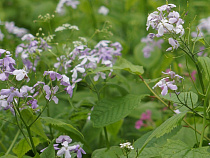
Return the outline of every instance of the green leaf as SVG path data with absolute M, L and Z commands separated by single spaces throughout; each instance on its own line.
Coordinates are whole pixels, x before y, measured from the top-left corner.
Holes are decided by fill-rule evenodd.
M 143 67 L 138 65 L 134 65 L 130 62 L 123 58 L 119 58 L 119 61 L 118 59 L 115 65 L 117 66 L 109 67 L 99 67 L 92 71 L 94 72 L 91 73 L 95 73 L 109 70 L 111 69 L 116 70 L 125 70 L 133 74 L 140 75 L 142 75 L 144 72 Z
M 148 69 L 154 66 L 159 62 L 160 62 L 161 52 L 161 50 L 157 47 L 156 46 L 152 52 L 151 51 L 151 56 L 149 58 L 145 58 L 143 52 L 144 51 L 142 51 L 145 46 L 145 43 L 140 43 L 135 47 L 134 52 L 134 56 L 136 61 L 144 67 Z
M 45 133 L 41 122 L 40 119 L 37 119 L 30 128 L 31 130 L 32 131 L 43 138 L 49 141 L 49 140 Z M 31 111 L 28 109 L 23 109 L 21 112 L 21 114 L 23 118 L 27 125 L 29 125 L 35 120 L 37 116 L 33 115 Z
M 208 80 L 209 82 L 210 78 L 210 58 L 208 57 L 198 57 L 198 60 L 204 71 L 204 73 L 207 81 Z
M 55 150 L 52 142 L 47 148 L 48 149 L 46 149 L 40 154 L 40 158 L 55 158 Z
M 138 106 L 140 106 L 141 99 L 148 95 L 138 95 L 128 94 L 128 95 L 121 97 L 109 99 L 103 99 L 98 102 L 97 106 L 94 107 L 94 109 L 91 114 L 91 119 L 93 122 L 95 127 L 102 127 L 111 124 L 120 120 L 127 116 L 130 112 Z
M 9 155 L 3 155 L 5 156 L 1 156 L 0 158 L 17 158 L 17 156 Z
M 172 102 L 179 105 L 182 105 L 181 102 L 183 103 L 187 103 L 185 104 L 188 105 L 191 109 L 194 105 L 194 108 L 196 103 L 197 103 L 198 99 L 197 93 L 196 95 L 194 92 L 182 92 L 178 95 L 179 99 L 178 99 L 176 94 L 174 93 L 168 94 L 164 96 L 161 95 L 162 99 L 163 97 L 164 99 Z
M 91 158 L 113 158 L 122 157 L 123 155 L 122 149 L 120 147 L 116 146 L 112 146 L 110 149 L 104 148 L 95 150 L 92 154 Z
M 150 148 L 145 148 L 138 157 L 139 158 L 151 158 L 152 157 L 157 158 L 161 158 L 160 153 L 160 148 L 156 147 L 148 147 Z
M 187 112 L 183 112 L 179 114 L 177 114 L 168 119 L 162 124 L 153 131 L 152 133 L 146 140 L 142 146 L 141 150 L 143 150 L 145 147 L 152 139 L 153 138 L 155 137 L 158 138 L 164 135 L 165 134 L 169 133 L 171 131 L 180 124 L 181 120 L 182 120 L 186 113 Z
M 206 150 L 210 147 L 193 148 L 190 147 L 181 141 L 179 140 L 170 140 L 169 138 L 167 145 L 166 143 L 164 147 L 163 145 L 163 148 L 161 152 L 162 157 L 167 158 L 176 158 L 180 157 L 185 158 L 208 158 L 210 157 L 210 153 Z
M 49 125 L 50 125 L 54 128 L 60 130 L 60 131 L 70 133 L 68 134 L 73 135 L 77 138 L 76 139 L 83 141 L 83 137 L 84 138 L 81 132 L 80 132 L 74 127 L 70 124 L 68 124 L 60 120 L 48 117 L 41 117 L 41 121 L 42 120 L 44 124 Z
M 119 121 L 114 123 L 107 126 L 107 131 L 113 135 L 117 135 L 123 123 L 123 120 L 121 120 Z
M 12 150 L 18 157 L 18 158 L 22 158 L 20 157 L 24 156 L 24 154 L 28 152 L 28 151 L 32 149 L 30 145 L 28 143 L 24 137 L 23 139 L 22 139 L 16 144 Z M 32 138 L 35 146 L 37 146 L 40 142 L 38 138 L 34 137 Z

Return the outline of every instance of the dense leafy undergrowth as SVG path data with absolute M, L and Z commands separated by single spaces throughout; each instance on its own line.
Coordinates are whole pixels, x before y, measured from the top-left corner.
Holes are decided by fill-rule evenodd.
M 177 158 L 184 157 L 197 158 L 210 157 L 210 130 L 209 126 L 210 114 L 209 94 L 210 88 L 210 60 L 209 56 L 210 14 L 207 0 L 198 1 L 194 0 L 188 1 L 124 0 L 120 1 L 104 0 L 60 0 L 54 1 L 48 0 L 44 1 L 38 0 L 1 0 L 0 5 L 0 122 L 0 158 L 27 158 L 31 157 L 40 158 L 70 157 L 114 158 Z

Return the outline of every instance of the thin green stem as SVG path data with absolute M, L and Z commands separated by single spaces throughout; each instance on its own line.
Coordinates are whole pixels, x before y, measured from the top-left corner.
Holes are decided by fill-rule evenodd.
M 15 136 L 15 137 L 12 142 L 9 148 L 5 154 L 6 155 L 8 155 L 13 147 L 15 143 L 16 142 L 19 135 L 20 134 L 20 130 L 18 130 Z
M 104 130 L 106 142 L 107 149 L 111 148 L 110 147 L 110 144 L 109 143 L 107 131 L 106 127 L 104 127 Z
M 51 124 L 49 126 L 51 138 L 52 140 L 54 137 Z M 50 117 L 50 113 L 49 104 L 47 104 L 47 116 Z

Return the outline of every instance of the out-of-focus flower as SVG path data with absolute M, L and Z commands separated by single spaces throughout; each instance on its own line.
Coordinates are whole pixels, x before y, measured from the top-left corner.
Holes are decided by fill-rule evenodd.
M 69 143 L 73 142 L 72 141 L 72 140 L 69 136 L 65 135 L 61 135 L 56 139 L 56 143 L 62 143 L 66 141 Z
M 148 126 L 146 125 L 150 122 L 152 122 L 151 116 L 151 112 L 152 111 L 148 110 L 144 113 L 142 113 L 140 118 L 137 122 L 136 120 L 135 127 L 136 129 L 140 129 L 142 126 Z
M 98 11 L 99 14 L 106 15 L 109 13 L 109 9 L 107 7 L 103 6 L 101 6 Z
M 135 149 L 134 148 L 131 144 L 130 142 L 125 142 L 127 143 L 122 143 L 120 144 L 120 148 L 126 148 L 131 150 Z
M 196 77 L 195 76 L 197 72 L 195 71 L 197 70 L 193 70 L 191 74 L 190 74 L 194 82 L 196 79 Z
M 78 4 L 81 3 L 77 0 L 60 0 L 56 8 L 56 12 L 59 14 L 61 14 L 61 15 L 65 13 L 64 6 L 65 3 L 67 5 L 65 6 L 70 6 L 74 9 L 76 9 Z

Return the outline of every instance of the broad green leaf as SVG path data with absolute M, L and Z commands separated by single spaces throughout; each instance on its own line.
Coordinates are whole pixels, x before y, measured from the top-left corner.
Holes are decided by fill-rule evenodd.
M 121 120 L 119 121 L 114 123 L 107 126 L 107 131 L 113 135 L 117 135 L 123 123 L 123 120 Z
M 209 82 L 210 78 L 210 58 L 208 57 L 198 57 L 198 60 L 204 71 L 204 73 L 207 81 L 208 80 Z
M 31 130 L 32 131 L 43 138 L 47 140 L 49 140 L 45 133 L 41 122 L 40 119 L 37 119 L 30 128 Z M 27 125 L 29 125 L 35 120 L 37 116 L 33 115 L 31 111 L 28 109 L 23 109 L 21 112 L 21 114 L 23 118 Z
M 128 94 L 128 95 L 121 97 L 109 99 L 103 99 L 98 102 L 97 106 L 94 107 L 94 109 L 91 114 L 91 119 L 93 122 L 95 127 L 101 127 L 106 126 L 113 123 L 118 121 L 122 119 L 128 115 L 134 109 L 138 106 L 140 106 L 141 99 L 148 95 L 138 95 Z
M 136 61 L 144 67 L 149 69 L 150 68 L 154 66 L 160 61 L 161 53 L 161 52 L 160 48 L 156 47 L 154 47 L 154 51 L 151 52 L 151 56 L 149 58 L 145 58 L 142 49 L 143 51 L 144 46 L 145 48 L 145 43 L 140 43 L 135 47 L 134 52 L 134 56 Z
M 162 124 L 153 131 L 152 133 L 146 140 L 142 146 L 141 150 L 143 150 L 145 147 L 152 139 L 153 138 L 155 137 L 158 138 L 164 135 L 165 134 L 169 133 L 171 131 L 180 124 L 181 120 L 182 120 L 186 113 L 187 112 L 183 112 L 179 114 L 177 114 L 168 119 Z
M 160 153 L 160 148 L 156 147 L 148 147 L 150 148 L 145 148 L 138 157 L 139 158 L 153 158 L 151 157 L 157 158 L 161 158 Z
M 116 158 L 120 157 L 121 158 L 123 155 L 122 149 L 121 148 L 117 146 L 114 146 L 109 149 L 105 148 L 95 150 L 92 154 L 91 158 Z
M 24 137 L 23 139 L 22 139 L 16 144 L 12 150 L 18 157 L 19 158 L 21 158 L 26 153 L 30 150 L 31 150 L 31 147 L 28 143 Z M 38 138 L 34 137 L 32 138 L 35 146 L 37 146 L 40 142 Z
M 70 133 L 72 136 L 74 133 L 74 136 L 78 137 L 76 138 L 82 141 L 83 139 L 83 135 L 74 127 L 70 124 L 68 124 L 60 120 L 48 117 L 41 117 L 41 121 L 42 120 L 44 124 L 49 125 L 50 125 L 54 128 L 60 130 L 60 131 Z
M 40 154 L 40 158 L 55 158 L 55 150 L 52 142 L 47 148 L 48 149 L 46 149 Z
M 197 94 L 196 94 L 193 92 L 181 92 L 178 96 L 177 98 L 177 95 L 174 93 L 168 94 L 165 96 L 160 96 L 163 98 L 176 104 L 181 105 L 182 105 L 182 103 L 186 104 L 187 106 L 191 108 L 194 107 L 198 100 L 198 98 Z
M 169 138 L 167 145 L 166 143 L 164 147 L 163 145 L 163 148 L 161 152 L 162 157 L 167 158 L 176 158 L 180 157 L 185 158 L 208 158 L 210 157 L 210 153 L 206 150 L 210 147 L 193 148 L 190 147 L 181 141 L 179 140 L 170 140 Z
M 117 66 L 109 67 L 99 67 L 92 71 L 94 72 L 91 73 L 95 73 L 109 70 L 111 69 L 116 70 L 125 70 L 133 74 L 140 75 L 142 75 L 144 72 L 143 67 L 138 65 L 134 65 L 130 62 L 123 58 L 119 58 L 116 63 L 115 65 Z

